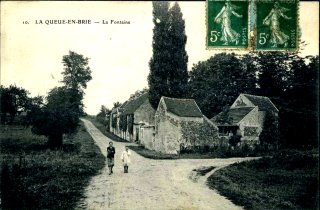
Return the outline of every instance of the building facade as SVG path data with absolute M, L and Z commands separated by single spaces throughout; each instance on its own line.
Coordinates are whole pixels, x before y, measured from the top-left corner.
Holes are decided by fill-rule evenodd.
M 211 119 L 219 128 L 219 137 L 229 138 L 234 135 L 238 135 L 241 136 L 241 142 L 251 144 L 259 144 L 259 137 L 263 129 L 265 118 L 267 113 L 271 114 L 277 118 L 278 116 L 278 110 L 268 97 L 259 96 L 246 94 L 240 94 L 238 97 L 230 107 L 227 113 L 221 113 Z M 220 118 L 224 115 L 224 119 Z
M 162 97 L 158 106 L 155 117 L 155 125 L 154 129 L 155 135 L 154 142 L 151 143 L 153 150 L 167 154 L 178 154 L 184 149 L 189 147 L 202 146 L 205 144 L 212 145 L 217 139 L 217 128 L 214 124 L 204 117 L 196 103 L 193 99 L 181 99 Z

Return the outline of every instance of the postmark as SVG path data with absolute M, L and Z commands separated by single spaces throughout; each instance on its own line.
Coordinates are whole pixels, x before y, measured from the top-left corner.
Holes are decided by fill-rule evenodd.
M 248 15 L 248 0 L 207 0 L 207 48 L 229 48 L 233 49 L 238 48 L 248 48 L 248 34 L 249 30 Z
M 255 38 L 256 50 L 296 50 L 298 47 L 298 0 L 256 0 L 256 34 Z

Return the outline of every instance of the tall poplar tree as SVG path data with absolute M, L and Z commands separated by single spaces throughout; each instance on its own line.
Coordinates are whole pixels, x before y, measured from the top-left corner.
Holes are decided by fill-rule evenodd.
M 175 3 L 173 7 L 169 11 L 169 23 L 168 34 L 170 42 L 171 65 L 170 66 L 171 68 L 169 72 L 169 96 L 179 98 L 185 97 L 188 91 L 188 73 L 187 69 L 188 57 L 185 47 L 187 41 L 187 37 L 185 33 L 185 22 L 182 16 L 181 10 L 178 4 L 179 3 Z
M 153 50 L 153 56 L 149 63 L 150 68 L 150 72 L 148 77 L 149 89 L 149 100 L 151 104 L 156 109 L 162 95 L 168 95 L 168 73 L 170 66 L 170 58 L 168 36 L 168 16 L 169 2 L 153 2 L 153 21 L 154 25 L 153 34 L 153 44 L 152 42 Z
M 179 5 L 177 3 L 169 10 L 169 2 L 153 2 L 153 21 L 155 25 L 153 32 L 153 56 L 150 61 L 150 72 L 148 77 L 149 87 L 149 100 L 153 107 L 157 109 L 161 96 L 165 96 L 181 98 L 185 96 L 188 90 L 187 88 L 188 78 L 187 66 L 188 58 L 185 48 L 187 38 L 185 34 L 185 25 Z

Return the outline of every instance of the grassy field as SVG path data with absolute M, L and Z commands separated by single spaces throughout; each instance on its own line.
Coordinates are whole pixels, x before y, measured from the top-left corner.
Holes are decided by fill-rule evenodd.
M 253 161 L 234 164 L 218 171 L 208 178 L 208 184 L 210 188 L 217 190 L 223 195 L 229 198 L 235 203 L 248 209 L 318 209 L 319 204 L 318 183 L 318 155 L 305 152 L 289 151 L 280 153 L 272 158 L 268 157 Z
M 91 137 L 85 130 L 82 124 L 78 133 L 72 136 L 66 136 L 64 139 L 64 145 L 62 150 L 52 151 L 47 149 L 46 138 L 33 135 L 29 129 L 25 129 L 17 126 L 11 126 L 5 131 L 3 127 L 0 130 L 1 152 L 1 191 L 2 205 L 3 209 L 74 209 L 78 201 L 83 197 L 83 190 L 88 184 L 91 177 L 97 174 L 98 171 L 103 168 L 105 161 L 103 156 Z

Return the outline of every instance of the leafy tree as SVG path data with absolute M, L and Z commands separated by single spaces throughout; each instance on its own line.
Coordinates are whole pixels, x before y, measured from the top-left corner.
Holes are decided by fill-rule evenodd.
M 153 55 L 149 63 L 150 71 L 148 78 L 149 88 L 149 101 L 154 108 L 157 108 L 159 101 L 162 96 L 176 97 L 178 98 L 185 97 L 188 91 L 188 78 L 187 67 L 188 57 L 185 48 L 187 38 L 185 34 L 185 25 L 179 5 L 177 3 L 169 10 L 169 2 L 153 2 L 153 21 L 155 26 L 153 30 Z
M 317 145 L 318 133 L 318 113 L 319 81 L 319 56 L 310 56 L 303 58 L 296 55 L 292 60 L 291 65 L 291 79 L 288 81 L 290 88 L 279 103 L 280 111 L 280 125 L 282 136 L 288 146 L 299 147 L 313 147 Z
M 110 111 L 106 106 L 102 105 L 101 106 L 100 111 L 97 115 L 97 117 L 104 118 L 111 113 L 111 109 Z
M 39 135 L 43 135 L 48 137 L 48 143 L 50 148 L 58 148 L 62 146 L 63 140 L 63 134 L 67 134 L 76 133 L 78 125 L 80 116 L 79 111 L 76 106 L 74 106 L 75 101 L 72 96 L 72 90 L 66 87 L 56 87 L 50 91 L 47 97 L 46 96 L 47 103 L 44 107 L 40 109 L 33 119 L 33 123 L 32 132 Z
M 259 89 L 257 94 L 270 97 L 280 97 L 286 94 L 286 92 L 289 88 L 288 83 L 292 74 L 291 75 L 290 68 L 290 61 L 292 58 L 292 54 L 281 52 L 265 52 L 257 54 L 259 55 L 256 58 L 256 63 L 259 75 L 258 82 Z
M 88 65 L 89 58 L 85 57 L 82 55 L 72 51 L 69 51 L 69 54 L 63 56 L 62 61 L 64 67 L 64 71 L 62 72 L 63 78 L 62 82 L 65 86 L 71 90 L 72 90 L 70 93 L 74 99 L 74 106 L 77 106 L 80 114 L 82 115 L 84 114 L 82 101 L 84 93 L 84 89 L 86 89 L 87 85 L 88 82 L 92 79 L 90 67 Z
M 123 103 L 118 102 L 114 102 L 113 105 L 113 109 L 120 107 L 122 104 Z
M 126 138 L 125 134 L 126 136 L 127 126 L 127 116 L 126 114 L 122 114 L 118 117 L 120 118 L 119 121 L 119 126 L 120 132 L 121 130 L 124 135 L 123 137 Z
M 91 71 L 88 65 L 88 58 L 69 50 L 69 54 L 64 56 L 62 60 L 64 67 L 62 84 L 65 86 L 53 88 L 46 98 L 47 102 L 44 106 L 37 110 L 32 119 L 32 130 L 35 134 L 47 136 L 50 148 L 58 148 L 62 146 L 63 140 L 63 134 L 71 134 L 76 132 L 77 130 L 81 115 L 83 115 L 83 106 L 82 101 L 84 93 L 83 89 L 87 88 L 87 82 L 91 80 Z
M 109 116 L 111 116 L 111 126 L 113 129 L 117 129 L 117 123 L 118 119 L 119 115 L 118 117 L 117 114 L 113 114 L 113 113 Z M 113 106 L 112 110 L 116 110 L 118 108 L 122 106 L 122 103 L 118 102 L 114 102 L 113 105 Z
M 146 93 L 148 93 L 149 90 L 147 88 L 143 88 L 143 90 L 138 90 L 133 94 L 131 94 L 129 100 L 131 100 L 136 98 Z
M 199 62 L 198 64 L 194 65 L 190 73 L 190 97 L 195 99 L 200 108 L 205 115 L 210 118 L 221 112 L 226 105 L 231 105 L 240 93 L 254 93 L 256 90 L 256 82 L 255 67 L 249 63 L 250 59 L 249 57 L 236 57 L 235 54 L 231 54 L 221 53 L 222 54 L 217 54 L 206 61 Z
M 110 129 L 110 118 L 111 110 L 106 107 L 107 106 L 102 105 L 100 109 L 100 111 L 96 116 L 97 121 L 104 125 L 105 127 L 106 125 L 106 130 L 109 131 Z
M 28 127 L 29 126 L 33 124 L 34 120 L 34 116 L 36 116 L 39 112 L 43 106 L 44 104 L 44 100 L 43 96 L 35 96 L 37 97 L 33 97 L 29 98 L 29 104 L 28 102 L 26 110 L 27 114 L 25 118 L 24 119 L 24 123 L 23 121 L 24 126 Z
M 1 119 L 2 123 L 6 122 L 6 114 L 10 114 L 10 124 L 12 124 L 15 116 L 16 116 L 18 112 L 25 111 L 26 107 L 29 102 L 28 91 L 21 87 L 17 87 L 16 85 L 11 85 L 7 88 L 3 87 L 5 86 L 0 86 L 0 98 L 1 106 L 0 104 L 1 114 Z
M 119 123 L 119 127 L 121 131 L 126 132 L 127 130 L 127 116 L 125 114 L 121 114 L 120 117 Z
M 280 52 L 266 52 L 264 53 L 259 53 L 255 60 L 257 67 L 259 70 L 258 90 L 259 94 L 269 96 L 279 110 L 279 125 L 281 136 L 280 143 L 281 143 L 287 146 L 300 147 L 308 147 L 317 145 L 318 116 L 318 107 L 317 103 L 318 95 L 318 80 L 319 60 L 318 56 L 309 56 L 305 58 L 295 54 L 291 54 Z
M 89 58 L 85 57 L 82 55 L 72 51 L 69 51 L 69 54 L 63 56 L 62 61 L 64 67 L 64 71 L 62 73 L 63 77 L 62 84 L 63 82 L 67 88 L 79 90 L 84 89 L 87 87 L 87 82 L 88 82 L 92 79 L 90 67 L 88 65 Z
M 259 138 L 262 145 L 272 144 L 274 145 L 278 145 L 280 142 L 280 137 L 278 121 L 278 117 L 269 112 L 266 112 L 265 118 L 262 131 L 260 134 Z
M 116 129 L 117 125 L 117 119 L 118 118 L 114 117 L 112 119 L 111 125 L 113 129 Z

